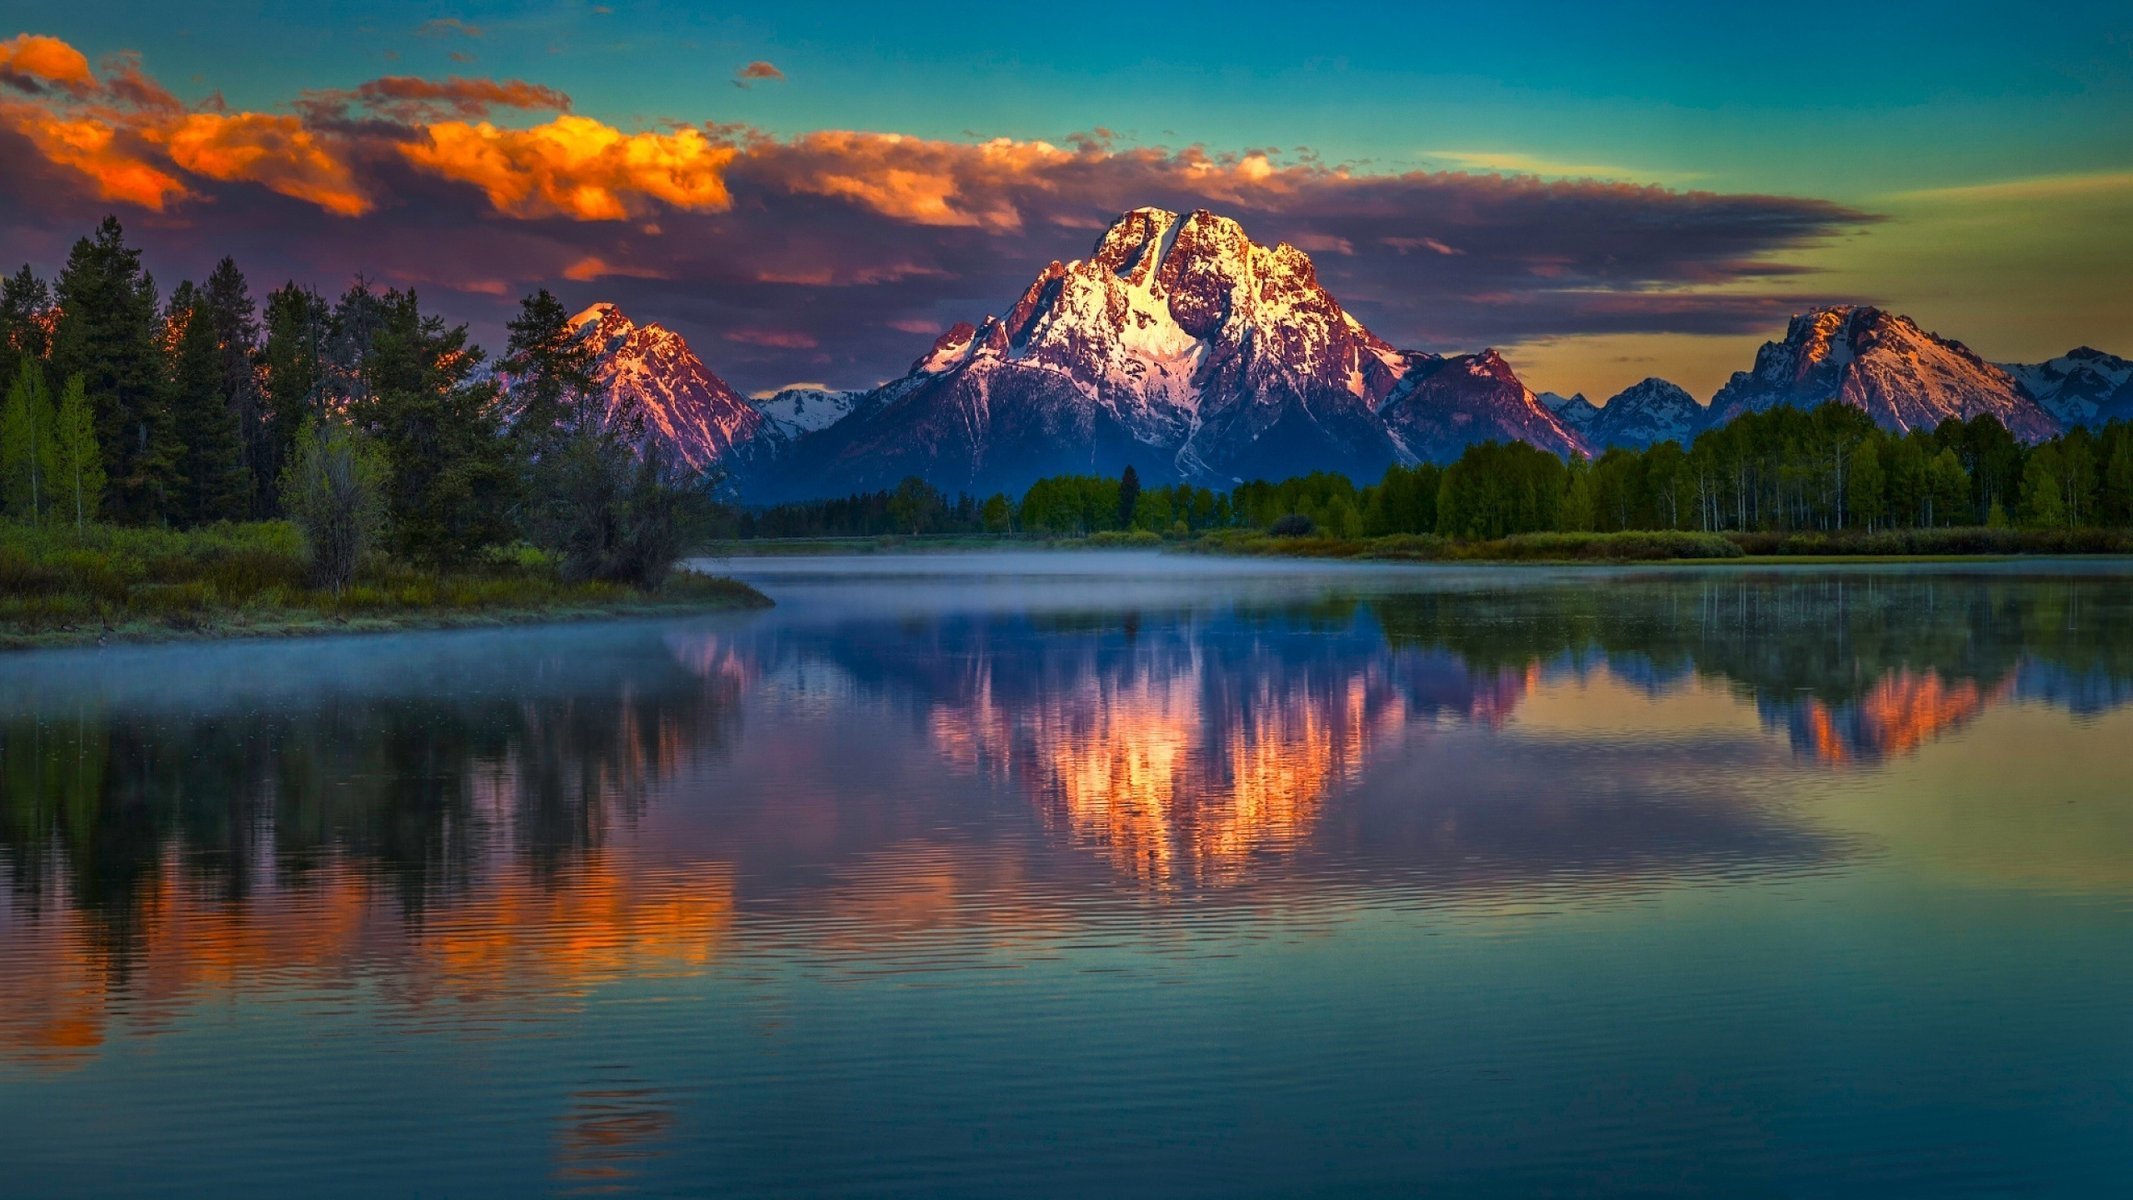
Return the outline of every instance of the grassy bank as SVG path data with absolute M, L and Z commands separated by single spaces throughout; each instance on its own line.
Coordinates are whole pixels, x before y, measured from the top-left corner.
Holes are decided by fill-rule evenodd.
M 313 587 L 297 530 L 282 521 L 183 531 L 95 526 L 84 533 L 0 524 L 0 649 L 205 636 L 270 636 L 562 619 L 668 611 L 705 611 L 768 605 L 762 594 L 737 581 L 679 572 L 653 593 L 602 582 L 565 583 L 547 558 L 532 552 L 495 557 L 443 572 L 391 561 L 374 562 L 340 593 Z

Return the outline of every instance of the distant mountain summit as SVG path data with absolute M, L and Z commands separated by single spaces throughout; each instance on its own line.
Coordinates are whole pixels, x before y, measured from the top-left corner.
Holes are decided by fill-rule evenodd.
M 2117 418 L 2133 418 L 2133 362 L 2089 347 L 2078 347 L 2059 357 L 2036 364 L 1998 364 L 2060 423 L 2069 426 L 2101 424 Z
M 1995 364 L 1899 315 L 1866 306 L 1830 306 L 1799 314 L 1705 405 L 1667 380 L 1648 378 L 1596 405 L 1581 395 L 1534 394 L 1496 350 L 1449 356 L 1394 347 L 1348 313 L 1320 283 L 1310 256 L 1292 246 L 1254 243 L 1236 221 L 1208 212 L 1139 208 L 1119 216 L 1086 258 L 1046 265 L 1003 315 L 948 327 L 901 377 L 863 392 L 794 387 L 754 401 L 739 396 L 667 328 L 633 323 L 612 304 L 595 304 L 571 320 L 574 331 L 595 345 L 597 374 L 613 408 L 641 407 L 648 432 L 693 467 L 724 466 L 745 498 L 756 503 L 885 489 L 914 474 L 948 491 L 1016 492 L 1046 474 L 1119 472 L 1130 463 L 1148 483 L 1186 481 L 1217 487 L 1326 469 L 1368 481 L 1393 462 L 1449 461 L 1480 440 L 1520 440 L 1564 456 L 1682 442 L 1744 413 L 1838 402 L 1856 406 L 1889 430 L 1930 429 L 1949 419 L 1991 414 L 2026 442 L 2133 413 L 2133 362 L 2083 346 L 2042 364 Z
M 1719 425 L 1741 414 L 1787 404 L 1807 408 L 1833 399 L 1862 409 L 1884 428 L 1899 431 L 1934 428 L 1947 419 L 1992 415 L 2022 440 L 2036 440 L 2058 433 L 2061 424 L 2007 370 L 1983 360 L 1962 344 L 1926 332 L 1908 318 L 1868 306 L 1834 306 L 1793 317 L 1784 340 L 1763 344 L 1751 371 L 1736 373 L 1712 400 L 1709 422 Z
M 1708 410 L 1686 390 L 1666 380 L 1650 376 L 1611 397 L 1604 406 L 1598 408 L 1585 423 L 1584 432 L 1595 451 L 1617 446 L 1640 450 L 1663 441 L 1676 441 L 1685 446 L 1708 425 Z
M 1088 258 L 1046 266 L 1003 316 L 953 326 L 899 378 L 854 403 L 851 417 L 801 441 L 773 490 L 813 495 L 827 488 L 879 487 L 915 473 L 949 489 L 1014 490 L 1043 475 L 1072 471 L 1114 473 L 1130 462 L 1146 477 L 1218 484 L 1325 469 L 1372 477 L 1392 462 L 1456 452 L 1472 441 L 1522 437 L 1565 453 L 1581 446 L 1493 354 L 1456 359 L 1399 350 L 1360 324 L 1320 283 L 1310 257 L 1293 246 L 1254 243 L 1236 221 L 1211 213 L 1142 208 L 1123 214 L 1101 235 Z
M 762 410 L 747 401 L 704 365 L 679 335 L 655 323 L 635 324 L 612 303 L 596 303 L 571 318 L 570 327 L 578 338 L 592 344 L 595 379 L 606 395 L 610 413 L 637 411 L 644 416 L 645 438 L 663 444 L 690 468 L 700 470 L 725 460 L 733 449 L 753 440 L 768 420 Z

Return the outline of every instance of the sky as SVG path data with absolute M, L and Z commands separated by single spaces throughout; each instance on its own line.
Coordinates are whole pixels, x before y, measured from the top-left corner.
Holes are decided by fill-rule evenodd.
M 900 374 L 947 325 L 1005 311 L 1047 262 L 1084 257 L 1112 216 L 1140 204 L 1207 208 L 1237 218 L 1254 239 L 1302 247 L 1342 305 L 1394 344 L 1445 353 L 1497 346 L 1534 388 L 1604 397 L 1650 374 L 1707 397 L 1797 310 L 1828 301 L 1880 303 L 2001 361 L 2043 359 L 2084 343 L 2133 356 L 2133 7 L 2122 4 L 1685 5 L 1636 3 L 1080 5 L 960 8 L 798 1 L 714 10 L 682 3 L 97 3 L 71 6 L 0 0 L 0 263 L 55 274 L 72 241 L 115 212 L 165 287 L 234 255 L 259 292 L 290 278 L 335 294 L 356 276 L 412 288 L 494 348 L 518 296 L 547 285 L 573 306 L 604 299 L 682 332 L 709 366 L 748 392 L 799 382 L 858 387 Z

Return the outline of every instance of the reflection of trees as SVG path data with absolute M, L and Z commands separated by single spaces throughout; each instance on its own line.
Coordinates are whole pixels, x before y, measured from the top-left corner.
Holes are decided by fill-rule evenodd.
M 605 843 L 612 823 L 634 820 L 648 790 L 686 755 L 729 739 L 736 718 L 737 680 L 690 670 L 652 632 L 573 655 L 576 644 L 507 654 L 506 661 L 469 663 L 466 686 L 346 691 L 321 671 L 316 688 L 263 704 L 207 687 L 173 705 L 106 705 L 92 699 L 21 697 L 0 710 L 0 857 L 22 902 L 35 909 L 59 899 L 93 917 L 90 933 L 121 973 L 142 949 L 145 903 L 166 891 L 158 878 L 170 871 L 184 887 L 234 904 L 266 886 L 302 891 L 331 870 L 350 870 L 410 914 L 467 889 L 498 852 L 511 851 L 537 879 L 554 876 Z
M 1831 759 L 1907 751 L 2006 699 L 2035 698 L 2085 712 L 2124 703 L 2133 677 L 2132 596 L 2121 579 L 2075 575 L 2048 579 L 1884 573 L 1728 573 L 1722 576 L 1617 577 L 1598 587 L 1512 587 L 1380 597 L 1371 603 L 1390 643 L 1450 652 L 1475 669 L 1590 660 L 1633 682 L 1655 687 L 1690 673 L 1753 698 L 1768 720 L 1791 729 L 1797 743 Z

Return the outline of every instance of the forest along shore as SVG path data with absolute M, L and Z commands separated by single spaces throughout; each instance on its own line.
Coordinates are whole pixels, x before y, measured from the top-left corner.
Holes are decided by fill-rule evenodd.
M 0 524 L 0 650 L 214 637 L 289 636 L 576 619 L 673 612 L 705 612 L 767 607 L 772 601 L 745 583 L 678 569 L 650 588 L 596 579 L 568 581 L 552 556 L 530 548 L 478 555 L 458 569 L 421 568 L 373 557 L 342 588 L 317 587 L 302 537 L 290 523 L 269 521 L 179 531 L 105 526 L 46 529 Z

